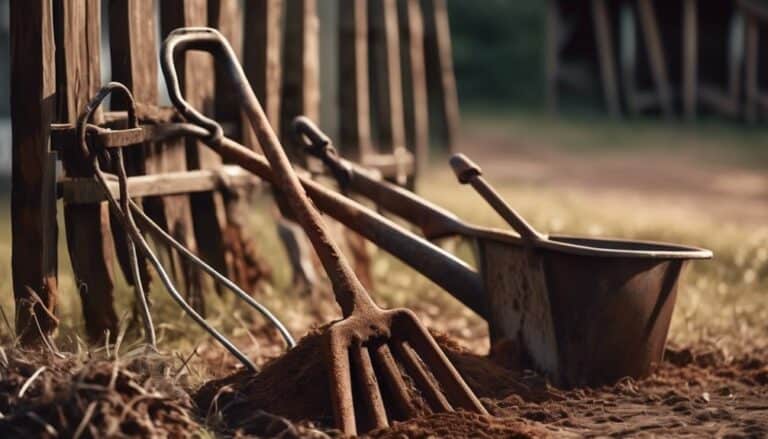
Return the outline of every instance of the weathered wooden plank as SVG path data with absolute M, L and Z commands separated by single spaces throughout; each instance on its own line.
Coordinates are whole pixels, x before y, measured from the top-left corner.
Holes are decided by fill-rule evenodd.
M 230 187 L 229 190 L 221 192 L 225 206 L 226 226 L 223 236 L 227 268 L 230 278 L 246 290 L 254 291 L 265 270 L 261 265 L 261 260 L 256 251 L 256 243 L 243 231 L 248 209 L 249 194 L 252 188 Z M 208 5 L 209 9 L 209 25 L 218 29 L 230 43 L 238 58 L 242 60 L 243 44 L 243 8 L 239 0 L 210 0 Z M 235 128 L 235 138 L 242 139 L 242 126 L 249 125 L 240 108 L 236 90 L 222 65 L 216 65 L 215 100 L 215 114 L 217 120 L 232 124 Z
M 243 62 L 246 75 L 263 107 L 266 115 L 273 127 L 280 127 L 280 108 L 282 84 L 281 77 L 281 25 L 283 6 L 283 0 L 262 0 L 245 2 L 245 13 Z M 258 142 L 249 123 L 243 119 L 243 140 L 245 145 L 257 149 Z
M 405 128 L 403 114 L 403 99 L 398 28 L 397 6 L 395 0 L 382 0 L 369 3 L 369 19 L 372 62 L 370 67 L 373 80 L 372 104 L 375 108 L 374 115 L 376 122 L 377 132 L 376 145 L 380 152 L 393 152 L 397 149 L 405 148 Z M 399 181 L 404 182 L 404 176 L 397 176 Z
M 314 120 L 318 120 L 320 92 L 319 87 L 319 54 L 318 39 L 319 25 L 317 15 L 317 0 L 286 0 L 285 15 L 286 13 L 283 53 L 283 72 L 280 130 L 283 141 L 293 162 L 300 163 L 306 163 L 305 154 L 299 152 L 291 134 L 291 122 L 297 116 L 303 114 Z
M 219 30 L 232 47 L 239 59 L 242 59 L 243 37 L 243 8 L 240 0 L 208 0 L 208 25 Z M 236 91 L 227 77 L 223 66 L 215 65 L 215 89 L 214 94 L 216 98 L 214 101 L 216 121 L 234 123 L 237 128 L 234 133 L 234 138 L 238 140 L 242 138 L 240 131 L 240 110 L 237 100 Z
M 154 69 L 154 61 L 150 55 L 154 49 L 155 22 L 154 17 L 154 1 L 137 2 L 133 0 L 113 1 L 109 4 L 111 68 L 113 80 L 124 83 L 132 92 L 137 101 L 156 103 L 157 95 L 154 78 L 149 78 Z M 132 270 L 130 266 L 126 232 L 118 225 L 112 229 L 117 258 L 123 274 L 130 286 L 134 284 Z M 123 149 L 127 176 L 145 174 L 145 151 L 150 145 L 137 145 Z M 149 292 L 149 279 L 146 260 L 141 255 L 137 255 L 144 291 Z M 112 109 L 127 110 L 129 103 L 119 94 L 112 98 Z M 112 224 L 120 224 L 111 212 L 110 220 Z M 170 252 L 167 247 L 163 253 Z
M 45 173 L 49 159 L 49 127 L 54 115 L 56 73 L 55 69 L 53 28 L 50 0 L 31 0 L 22 2 L 12 2 L 10 6 L 11 41 L 11 70 L 12 178 L 11 205 L 12 227 L 12 254 L 13 290 L 16 303 L 15 331 L 23 344 L 35 344 L 41 341 L 34 315 L 45 336 L 51 335 L 58 323 L 54 315 L 57 298 L 57 231 L 55 196 L 53 204 L 42 196 L 51 177 Z M 32 292 L 42 301 L 37 301 Z
M 449 20 L 446 2 L 445 0 L 422 0 L 422 7 L 425 29 L 425 56 L 429 100 L 436 103 L 438 109 L 439 129 L 438 133 L 440 141 L 452 152 L 455 148 L 456 139 L 460 126 L 460 115 L 458 97 L 454 72 Z
M 80 292 L 88 337 L 92 342 L 101 342 L 108 330 L 112 337 L 116 335 L 117 318 L 113 306 L 113 285 L 112 262 L 114 251 L 112 244 L 108 206 L 104 203 L 92 205 L 64 204 L 64 213 L 68 248 L 77 287 Z M 58 121 L 73 123 L 100 86 L 100 0 L 82 0 L 66 2 L 54 2 L 54 13 L 56 41 Z M 66 150 L 62 158 L 66 175 L 70 177 L 87 177 L 92 175 L 92 170 L 78 149 Z M 101 117 L 97 112 L 96 121 Z
M 403 85 L 403 104 L 404 110 L 406 146 L 415 158 L 417 172 L 423 171 L 428 159 L 429 151 L 429 131 L 428 108 L 424 54 L 424 43 L 423 18 L 420 4 L 418 0 L 400 0 L 398 6 L 401 40 L 401 57 Z M 412 180 L 416 178 L 414 173 Z
M 223 237 L 227 267 L 230 278 L 247 291 L 255 291 L 269 269 L 258 251 L 258 245 L 245 231 L 250 199 L 257 180 L 251 179 L 249 187 L 243 186 L 228 186 L 226 191 L 221 192 L 225 206 L 226 226 Z M 209 25 L 220 30 L 230 43 L 239 59 L 243 60 L 244 14 L 243 6 L 239 0 L 209 0 Z M 249 142 L 254 142 L 255 138 L 247 118 L 238 105 L 237 93 L 224 69 L 217 65 L 215 90 L 216 118 L 235 127 L 235 136 L 239 139 L 243 138 L 244 128 L 248 126 Z
M 226 226 L 224 205 L 220 192 L 201 192 L 190 195 L 194 234 L 201 257 L 212 266 L 223 273 L 229 274 L 227 270 L 223 237 Z M 190 104 L 207 115 L 214 115 L 214 66 L 212 58 L 208 54 L 191 52 L 185 55 L 185 61 L 179 65 L 178 71 L 183 95 Z M 164 36 L 175 28 L 190 26 L 204 26 L 208 24 L 207 4 L 206 0 L 166 0 L 161 3 L 161 26 Z M 186 139 L 186 163 L 188 169 L 211 169 L 221 165 L 221 158 L 199 141 L 192 139 Z M 189 295 L 189 301 L 200 311 L 204 311 L 204 303 L 202 295 Z
M 127 179 L 129 194 L 133 197 L 165 196 L 217 190 L 221 189 L 234 190 L 238 188 L 251 187 L 258 182 L 258 178 L 237 166 L 225 165 L 216 170 L 200 170 L 162 173 L 130 177 Z M 59 191 L 64 201 L 75 204 L 84 204 L 105 201 L 105 196 L 101 187 L 93 178 L 75 178 L 65 179 L 59 183 Z M 118 181 L 111 181 L 107 183 L 114 196 L 119 200 Z
M 595 31 L 595 37 L 598 50 L 598 59 L 600 67 L 602 84 L 607 107 L 609 114 L 613 117 L 619 117 L 621 112 L 618 89 L 618 84 L 615 71 L 614 40 L 605 0 L 592 0 L 591 5 Z
M 339 56 L 338 85 L 339 97 L 339 147 L 344 155 L 356 161 L 374 152 L 371 141 L 370 98 L 369 80 L 367 0 L 340 0 L 339 5 L 338 38 Z
M 284 36 L 281 55 L 282 61 L 282 81 L 279 126 L 279 134 L 292 162 L 306 165 L 307 160 L 295 141 L 290 128 L 292 120 L 298 115 L 303 114 L 317 121 L 319 117 L 319 57 L 317 0 L 285 0 Z M 313 292 L 318 282 L 313 262 L 313 253 L 307 239 L 302 230 L 289 220 L 282 218 L 278 221 L 278 233 L 288 253 L 293 272 L 293 287 Z M 278 198 L 280 193 L 273 192 Z M 285 204 L 278 199 L 278 204 Z
M 115 0 L 110 3 L 110 41 L 113 79 L 124 83 L 130 88 L 137 103 L 145 106 L 158 104 L 157 69 L 157 2 L 153 0 Z M 189 197 L 184 195 L 163 198 L 151 197 L 142 200 L 143 206 L 149 216 L 163 228 L 167 230 L 192 251 L 198 251 L 194 235 Z M 127 161 L 130 166 L 129 175 L 138 175 L 161 172 L 181 171 L 186 169 L 186 152 L 182 141 L 175 140 L 170 142 L 146 143 L 136 148 L 127 155 Z M 202 285 L 199 272 L 195 270 L 170 247 L 159 245 L 161 260 L 170 267 L 177 282 L 184 282 L 184 291 L 192 291 L 191 295 L 198 295 Z M 113 102 L 113 109 L 125 108 L 125 104 L 118 99 Z
M 662 112 L 665 118 L 670 119 L 673 117 L 673 112 L 672 93 L 666 61 L 659 28 L 654 7 L 651 0 L 638 0 L 637 6 L 639 19 L 646 46 L 653 79 L 658 94 Z

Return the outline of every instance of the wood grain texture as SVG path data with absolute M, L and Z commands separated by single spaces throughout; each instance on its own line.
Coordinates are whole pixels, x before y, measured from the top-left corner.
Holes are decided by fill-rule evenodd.
M 112 263 L 114 252 L 112 242 L 108 208 L 105 202 L 91 205 L 64 204 L 64 215 L 68 248 L 77 287 L 81 297 L 87 335 L 92 342 L 101 343 L 108 331 L 111 337 L 116 336 L 117 320 L 113 304 L 113 282 Z M 100 86 L 100 0 L 80 0 L 65 2 L 54 2 L 54 17 L 57 48 L 56 53 L 57 75 L 57 121 L 74 123 L 87 103 L 97 92 Z M 63 166 L 67 177 L 89 177 L 93 174 L 89 164 L 77 148 L 63 151 Z M 96 123 L 100 122 L 101 115 L 97 112 L 93 118 Z
M 372 101 L 377 130 L 376 145 L 380 152 L 392 153 L 397 149 L 404 148 L 405 142 L 405 128 L 403 114 L 403 102 L 398 18 L 397 13 L 397 5 L 395 0 L 382 0 L 370 3 L 368 12 L 370 31 L 371 53 Z
M 203 192 L 190 194 L 194 233 L 201 257 L 221 273 L 228 275 L 223 237 L 226 226 L 226 218 L 223 199 L 219 192 Z M 178 69 L 182 93 L 190 104 L 207 115 L 214 115 L 214 62 L 209 54 L 189 52 L 185 55 L 185 59 Z M 162 33 L 166 35 L 175 28 L 190 26 L 206 26 L 208 22 L 208 9 L 206 0 L 166 0 L 161 3 Z M 197 140 L 186 138 L 186 162 L 188 170 L 218 168 L 223 161 L 216 153 Z M 204 301 L 201 295 L 189 295 L 190 303 L 200 311 L 204 312 Z
M 260 101 L 270 123 L 274 127 L 280 127 L 281 91 L 282 87 L 281 76 L 282 72 L 281 57 L 282 36 L 281 31 L 282 12 L 284 4 L 283 0 L 264 0 L 245 2 L 245 22 L 243 34 L 244 42 L 243 59 L 244 69 L 257 97 Z M 249 123 L 243 118 L 243 144 L 255 150 L 258 146 L 258 142 Z
M 257 182 L 251 178 L 249 186 L 229 186 L 221 194 L 225 206 L 226 222 L 223 238 L 226 265 L 230 278 L 247 291 L 253 291 L 258 288 L 258 284 L 269 270 L 257 249 L 256 242 L 248 236 L 244 229 L 249 208 L 250 194 Z M 209 0 L 209 25 L 219 30 L 230 43 L 239 59 L 243 60 L 244 10 L 239 0 Z M 237 93 L 223 66 L 216 65 L 215 97 L 215 114 L 217 120 L 231 124 L 235 127 L 233 135 L 242 140 L 245 126 L 250 127 L 238 103 Z M 253 130 L 249 130 L 249 138 Z
M 454 71 L 449 19 L 445 0 L 422 0 L 422 6 L 425 29 L 425 57 L 429 98 L 431 102 L 430 106 L 436 107 L 439 123 L 437 136 L 444 146 L 451 152 L 455 149 L 456 138 L 460 125 L 460 112 Z
M 31 0 L 22 2 L 12 2 L 10 6 L 11 40 L 11 82 L 12 166 L 11 214 L 12 218 L 12 255 L 13 289 L 16 306 L 15 326 L 17 334 L 24 345 L 38 344 L 41 340 L 36 321 L 45 336 L 49 336 L 56 329 L 58 322 L 55 316 L 57 297 L 57 227 L 55 202 L 42 196 L 51 179 L 49 166 L 49 128 L 54 116 L 56 75 L 54 53 L 54 41 L 51 4 L 48 0 Z
M 371 137 L 370 101 L 368 50 L 368 37 L 367 0 L 340 0 L 339 5 L 338 38 L 339 56 L 338 85 L 339 97 L 339 147 L 344 155 L 358 161 L 364 156 L 373 153 Z
M 420 2 L 416 0 L 399 0 L 398 7 L 401 41 L 401 63 L 403 83 L 403 104 L 404 110 L 406 146 L 415 158 L 416 166 L 416 172 L 423 171 L 427 163 L 429 152 L 429 120 L 425 69 L 423 19 Z
M 318 120 L 320 92 L 319 85 L 319 52 L 318 41 L 319 23 L 317 15 L 317 0 L 286 0 L 285 15 L 286 13 L 284 41 L 282 57 L 283 72 L 281 111 L 279 132 L 288 154 L 292 162 L 301 164 L 306 163 L 305 155 L 299 152 L 291 134 L 291 122 L 297 115 L 305 115 L 314 120 Z
M 157 2 L 153 0 L 113 0 L 110 4 L 110 41 L 113 79 L 124 83 L 130 88 L 139 106 L 154 106 L 158 104 L 157 25 Z M 183 194 L 166 197 L 149 197 L 142 199 L 143 206 L 149 216 L 193 252 L 198 251 L 194 235 L 189 197 Z M 186 170 L 186 152 L 182 141 L 175 140 L 167 142 L 149 142 L 134 149 L 129 153 L 128 162 L 133 169 L 128 175 L 142 175 Z M 176 281 L 184 283 L 184 290 L 195 296 L 201 288 L 200 274 L 195 271 L 170 247 L 159 245 L 158 249 L 164 265 L 169 266 Z M 113 109 L 124 108 L 118 99 L 113 105 Z

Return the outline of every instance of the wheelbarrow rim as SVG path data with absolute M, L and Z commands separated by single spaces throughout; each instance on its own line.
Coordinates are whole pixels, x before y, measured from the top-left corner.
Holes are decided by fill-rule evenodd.
M 549 235 L 547 240 L 533 241 L 528 241 L 511 232 L 500 229 L 474 226 L 467 229 L 467 234 L 478 238 L 508 243 L 522 247 L 526 245 L 541 249 L 582 256 L 620 258 L 618 257 L 649 259 L 709 259 L 713 258 L 713 252 L 707 249 L 691 246 L 658 241 L 637 240 L 569 235 Z

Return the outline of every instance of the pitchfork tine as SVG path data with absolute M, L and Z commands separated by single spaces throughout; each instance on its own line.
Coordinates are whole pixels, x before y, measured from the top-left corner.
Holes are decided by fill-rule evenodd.
M 464 381 L 459 373 L 426 330 L 418 325 L 413 325 L 413 332 L 416 336 L 409 340 L 413 347 L 421 354 L 424 361 L 429 367 L 435 377 L 441 384 L 446 394 L 455 407 L 477 412 L 481 414 L 489 414 L 485 408 L 469 387 Z
M 411 418 L 417 416 L 417 411 L 410 399 L 410 397 L 406 392 L 407 387 L 405 382 L 395 361 L 389 348 L 385 343 L 376 348 L 375 353 L 375 358 L 383 377 L 387 384 L 389 392 L 394 400 L 396 411 L 405 419 Z
M 363 397 L 361 402 L 367 403 L 365 408 L 373 421 L 373 425 L 361 427 L 370 427 L 363 430 L 383 428 L 388 426 L 387 416 L 379 386 L 373 367 L 368 348 L 358 344 L 353 344 L 350 348 L 350 356 L 356 371 L 355 376 L 357 380 L 359 387 L 363 393 Z
M 406 341 L 395 343 L 394 349 L 408 373 L 413 379 L 434 412 L 453 412 L 453 408 L 429 374 L 424 368 L 417 354 L 408 345 Z
M 351 377 L 347 345 L 331 334 L 330 337 L 330 356 L 334 360 L 330 362 L 329 380 L 332 402 L 337 409 L 334 413 L 335 421 L 336 426 L 348 435 L 355 436 L 357 432 L 353 401 Z

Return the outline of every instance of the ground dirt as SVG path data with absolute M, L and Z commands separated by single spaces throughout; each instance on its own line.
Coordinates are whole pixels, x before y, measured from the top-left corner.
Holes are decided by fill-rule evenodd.
M 115 361 L 93 359 L 80 361 L 70 354 L 60 358 L 47 352 L 3 351 L 0 384 L 0 437 L 72 437 L 79 432 L 83 437 L 152 436 L 185 437 L 198 433 L 204 426 L 223 435 L 270 437 L 316 437 L 339 436 L 339 432 L 332 429 L 328 390 L 318 333 L 305 337 L 296 349 L 267 363 L 260 374 L 253 375 L 240 371 L 209 382 L 196 389 L 177 379 L 178 370 L 169 370 L 169 359 L 137 357 Z M 625 379 L 608 387 L 560 390 L 532 371 L 507 369 L 488 357 L 470 352 L 446 336 L 438 336 L 439 342 L 493 417 L 462 412 L 435 414 L 396 423 L 390 428 L 368 433 L 375 438 L 416 437 L 512 437 L 622 436 L 646 435 L 703 437 L 707 436 L 765 437 L 768 433 L 768 352 L 761 351 L 731 359 L 722 351 L 709 345 L 690 348 L 669 348 L 655 375 L 642 379 Z

